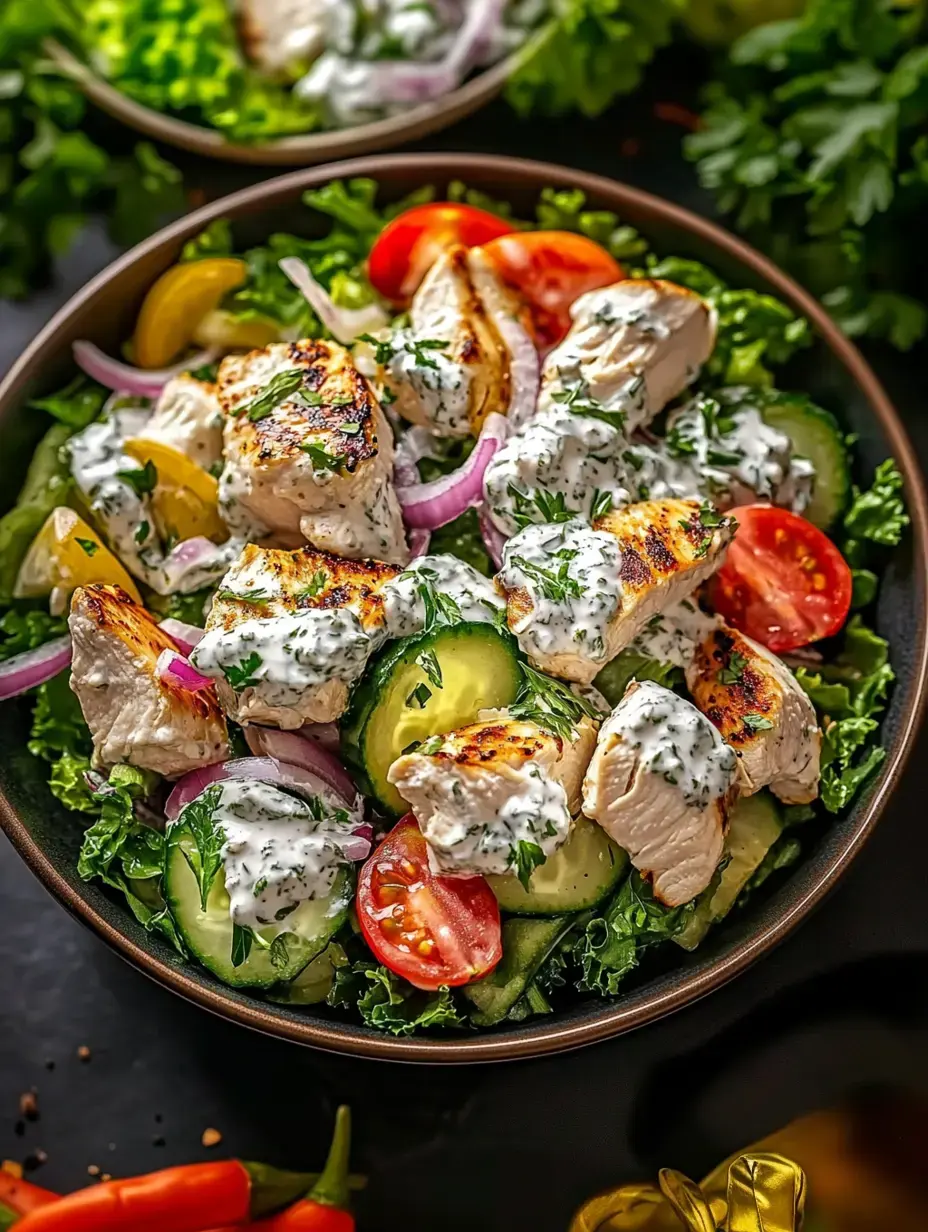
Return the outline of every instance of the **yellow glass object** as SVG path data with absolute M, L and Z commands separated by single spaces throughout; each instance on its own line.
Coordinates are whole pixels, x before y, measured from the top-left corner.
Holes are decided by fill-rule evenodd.
M 218 484 L 216 478 L 180 451 L 163 442 L 137 437 L 128 439 L 123 446 L 123 450 L 143 466 L 151 461 L 157 472 L 157 482 L 151 497 L 151 505 L 156 528 L 162 539 L 180 541 L 199 536 L 221 541 L 229 535 L 218 509 Z
M 242 321 L 220 307 L 207 312 L 196 326 L 192 340 L 198 346 L 217 350 L 223 353 L 233 350 L 248 350 L 262 348 L 280 339 L 280 326 L 268 317 L 257 316 Z
M 227 293 L 244 282 L 248 272 L 245 262 L 236 258 L 222 257 L 179 264 L 166 271 L 149 290 L 138 317 L 134 340 L 134 361 L 142 368 L 156 369 L 164 367 L 182 355 L 193 339 L 197 327 L 207 313 L 216 308 Z
M 56 610 L 63 611 L 70 593 L 78 587 L 95 583 L 120 585 L 136 602 L 141 602 L 141 597 L 135 584 L 117 557 L 105 546 L 96 532 L 72 508 L 60 506 L 52 511 L 33 541 L 21 565 L 13 593 L 18 598 L 41 597 L 52 593 Z

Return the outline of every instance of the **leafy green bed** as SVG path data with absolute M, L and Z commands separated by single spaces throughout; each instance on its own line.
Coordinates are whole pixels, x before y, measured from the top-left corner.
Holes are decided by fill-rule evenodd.
M 889 460 L 879 467 L 869 489 L 854 488 L 832 535 L 855 570 L 854 616 L 822 664 L 798 668 L 796 675 L 815 703 L 825 735 L 821 797 L 815 806 L 782 810 L 783 832 L 740 894 L 739 907 L 767 880 L 795 862 L 829 816 L 844 809 L 886 756 L 879 744 L 879 722 L 893 679 L 886 642 L 867 623 L 885 553 L 899 542 L 907 521 L 897 469 Z M 89 820 L 78 867 L 82 878 L 98 878 L 123 894 L 140 923 L 183 948 L 157 890 L 165 852 L 162 834 L 139 823 L 138 811 L 157 803 L 150 775 L 125 766 L 114 769 L 107 783 L 90 771 L 90 737 L 64 673 L 34 692 L 29 750 L 48 764 L 50 789 L 65 807 Z M 638 233 L 609 212 L 588 210 L 581 192 L 544 190 L 532 226 L 579 231 L 603 244 L 630 269 L 678 281 L 710 299 L 719 314 L 718 344 L 700 382 L 707 392 L 733 382 L 773 389 L 774 371 L 811 340 L 807 324 L 782 303 L 759 292 L 730 288 L 708 267 L 682 258 L 657 258 Z M 239 318 L 269 317 L 307 336 L 323 333 L 320 321 L 276 266 L 281 256 L 299 255 L 340 304 L 357 307 L 372 298 L 362 262 L 385 221 L 413 202 L 378 209 L 376 182 L 358 178 L 305 193 L 305 205 L 333 220 L 329 234 L 316 240 L 278 233 L 244 255 L 249 271 L 247 282 L 228 297 L 224 308 Z M 553 1009 L 579 994 L 613 996 L 649 950 L 682 932 L 700 901 L 670 911 L 652 898 L 646 882 L 633 871 L 606 905 L 564 921 L 555 945 L 507 1015 L 513 1022 Z M 35 410 L 54 420 L 35 452 L 19 502 L 0 522 L 0 659 L 39 645 L 64 631 L 63 622 L 10 597 L 25 549 L 53 506 L 67 502 L 71 481 L 60 449 L 65 439 L 100 414 L 105 392 L 79 379 L 58 394 L 34 403 Z M 369 1025 L 401 1036 L 420 1029 L 466 1026 L 470 1008 L 459 992 L 420 993 L 375 962 L 349 924 L 330 955 L 335 973 L 327 997 L 329 1005 L 354 1011 Z M 432 551 L 452 550 L 489 574 L 491 570 L 472 512 L 433 536 Z M 233 251 L 230 225 L 220 220 L 186 247 L 185 260 Z M 623 679 L 657 677 L 657 665 L 623 656 L 609 667 L 603 691 L 621 693 Z M 160 603 L 161 612 L 201 625 L 205 592 Z M 453 183 L 448 194 L 509 216 L 510 208 Z M 435 190 L 424 187 L 413 200 L 430 200 Z

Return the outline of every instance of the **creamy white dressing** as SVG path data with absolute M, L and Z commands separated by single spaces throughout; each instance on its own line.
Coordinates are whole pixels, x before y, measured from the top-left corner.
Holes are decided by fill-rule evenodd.
M 430 321 L 428 336 L 420 336 L 411 330 L 397 330 L 391 338 L 392 355 L 384 368 L 391 386 L 408 384 L 424 410 L 429 423 L 440 436 L 470 436 L 469 410 L 472 373 L 467 366 L 455 360 L 438 347 L 423 347 L 422 342 L 441 341 L 451 338 L 456 327 L 455 315 L 449 303 L 446 313 L 436 312 Z
M 265 619 L 246 620 L 228 629 L 218 628 L 208 631 L 191 653 L 190 659 L 199 672 L 217 679 L 225 679 L 238 694 L 249 688 L 256 690 L 266 706 L 296 706 L 307 691 L 334 679 L 349 685 L 359 678 L 378 643 L 365 632 L 354 612 L 346 608 L 307 610 Z
M 249 779 L 224 781 L 218 788 L 212 822 L 226 835 L 221 851 L 226 889 L 230 899 L 230 918 L 237 924 L 255 929 L 286 920 L 291 911 L 302 902 L 327 896 L 332 890 L 339 871 L 349 863 L 343 851 L 355 823 L 347 810 L 321 795 L 303 799 L 264 782 Z M 341 902 L 333 904 L 333 912 L 341 909 Z
M 632 652 L 653 660 L 686 669 L 692 661 L 697 645 L 716 625 L 716 618 L 703 612 L 694 600 L 684 599 L 679 603 L 654 616 L 630 644 L 629 648 Z
M 514 870 L 520 842 L 539 846 L 546 859 L 558 849 L 570 834 L 571 818 L 564 787 L 533 762 L 500 770 L 462 767 L 438 759 L 414 755 L 406 759 L 401 789 L 416 799 L 416 816 L 438 871 L 455 873 L 503 874 Z
M 666 688 L 651 681 L 645 681 L 629 688 L 600 733 L 600 743 L 614 733 L 635 752 L 641 767 L 676 788 L 688 806 L 700 810 L 729 793 L 737 777 L 737 757 L 734 750 L 724 742 L 718 731 L 693 703 Z
M 606 630 L 621 608 L 621 551 L 615 536 L 594 530 L 577 518 L 564 523 L 528 526 L 505 544 L 499 580 L 506 589 L 525 588 L 532 601 L 532 609 L 510 626 L 524 652 L 536 659 L 560 654 L 579 655 L 593 663 L 607 661 Z
M 691 496 L 710 496 L 729 504 L 739 504 L 755 499 L 766 500 L 802 513 L 811 499 L 815 475 L 814 467 L 808 459 L 794 457 L 791 439 L 783 432 L 766 424 L 759 410 L 749 402 L 750 390 L 721 391 L 719 399 L 697 398 L 669 416 L 667 436 L 659 447 L 666 469 L 667 494 Z M 655 481 L 656 495 L 663 495 L 660 481 Z
M 487 506 L 494 525 L 506 535 L 515 534 L 526 522 L 545 523 L 566 513 L 591 519 L 604 501 L 617 508 L 636 498 L 627 485 L 628 463 L 623 457 L 629 450 L 623 433 L 610 424 L 589 415 L 575 413 L 565 405 L 554 403 L 512 435 L 493 457 L 485 473 L 484 484 Z
M 418 556 L 405 571 L 387 582 L 382 589 L 385 629 L 389 637 L 398 638 L 411 636 L 424 630 L 429 622 L 425 599 L 432 605 L 434 595 L 443 596 L 454 604 L 462 621 L 494 623 L 505 609 L 505 603 L 491 581 L 465 562 L 448 554 Z

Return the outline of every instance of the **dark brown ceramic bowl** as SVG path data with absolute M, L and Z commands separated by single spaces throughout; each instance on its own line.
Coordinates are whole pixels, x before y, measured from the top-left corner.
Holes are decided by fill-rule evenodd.
M 131 98 L 94 72 L 61 45 L 49 39 L 46 49 L 59 68 L 74 80 L 89 100 L 114 118 L 152 139 L 208 157 L 238 163 L 273 166 L 307 166 L 331 160 L 400 146 L 439 131 L 477 111 L 502 91 L 521 60 L 519 51 L 480 72 L 443 97 L 389 117 L 341 129 L 330 129 L 251 143 L 238 143 L 227 139 L 220 131 L 160 112 Z
M 887 454 L 896 457 L 904 475 L 912 528 L 906 542 L 894 555 L 883 578 L 877 611 L 878 630 L 890 639 L 898 680 L 882 731 L 889 752 L 880 772 L 847 814 L 835 820 L 785 882 L 708 937 L 695 955 L 668 955 L 668 966 L 646 971 L 616 1001 L 582 1000 L 558 1015 L 481 1033 L 396 1040 L 325 1011 L 296 1012 L 225 987 L 199 967 L 182 965 L 170 949 L 142 931 L 118 903 L 97 886 L 81 883 L 75 870 L 82 826 L 58 807 L 45 786 L 45 769 L 25 751 L 25 707 L 1 706 L 0 820 L 14 845 L 47 888 L 121 954 L 163 985 L 220 1015 L 274 1035 L 322 1048 L 392 1060 L 459 1063 L 527 1057 L 581 1046 L 645 1025 L 726 983 L 786 936 L 836 884 L 872 830 L 899 776 L 922 714 L 926 677 L 926 552 L 928 548 L 928 508 L 915 457 L 896 413 L 864 359 L 809 296 L 759 254 L 705 220 L 627 186 L 560 167 L 487 156 L 403 155 L 361 159 L 292 174 L 247 190 L 194 213 L 136 248 L 91 282 L 42 332 L 0 385 L 0 417 L 8 502 L 18 484 L 23 462 L 43 425 L 25 404 L 73 376 L 69 345 L 85 336 L 113 353 L 132 329 L 142 297 L 155 278 L 175 261 L 184 242 L 216 217 L 231 217 L 239 244 L 253 244 L 283 227 L 308 233 L 325 225 L 300 205 L 301 191 L 339 176 L 373 176 L 381 182 L 384 199 L 395 198 L 426 182 L 442 185 L 460 178 L 528 213 L 545 185 L 583 188 L 593 208 L 612 209 L 647 235 L 657 250 L 707 261 L 732 283 L 775 293 L 812 321 L 817 341 L 783 376 L 783 384 L 806 389 L 858 435 L 859 462 L 865 478 Z

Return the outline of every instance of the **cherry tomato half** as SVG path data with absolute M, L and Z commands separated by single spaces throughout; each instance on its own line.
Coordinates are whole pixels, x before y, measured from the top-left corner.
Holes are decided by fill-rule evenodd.
M 412 814 L 405 815 L 363 865 L 359 878 L 356 905 L 362 935 L 379 961 L 418 988 L 430 990 L 465 984 L 490 972 L 502 956 L 500 915 L 497 899 L 482 876 L 440 876 L 430 872 L 427 845 Z
M 724 564 L 711 582 L 711 601 L 716 611 L 737 628 L 776 653 L 792 650 L 837 633 L 846 621 L 851 602 L 852 574 L 840 552 L 821 530 L 795 513 L 769 505 L 750 505 L 729 510 L 739 525 Z
M 451 203 L 433 203 L 411 208 L 388 223 L 374 244 L 368 259 L 368 276 L 373 287 L 385 298 L 396 304 L 403 305 L 409 301 L 430 267 L 443 250 L 455 244 L 476 247 L 514 231 L 511 224 L 488 212 L 467 205 Z
M 621 267 L 605 249 L 585 236 L 559 231 L 538 231 L 511 234 L 493 240 L 483 246 L 484 252 L 503 280 L 518 291 L 530 307 L 537 343 L 544 348 L 554 347 L 567 333 L 571 324 L 570 307 L 581 294 L 616 282 L 624 277 Z

